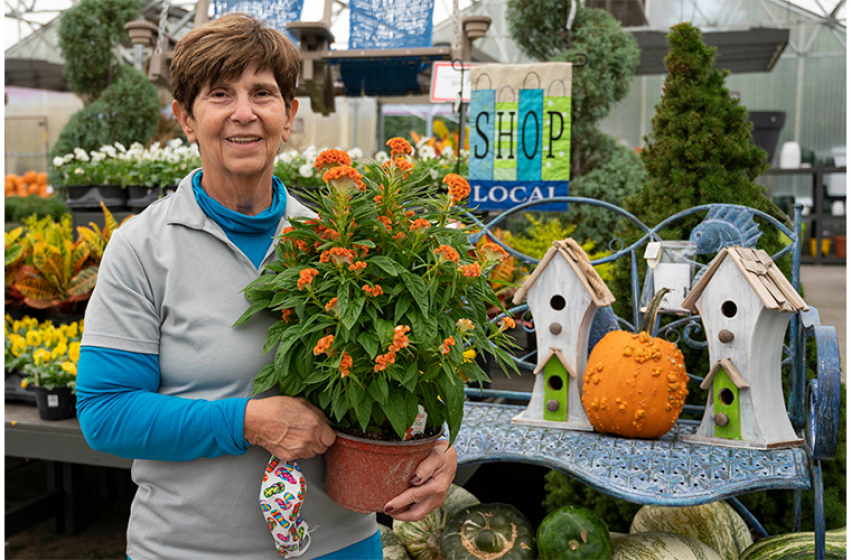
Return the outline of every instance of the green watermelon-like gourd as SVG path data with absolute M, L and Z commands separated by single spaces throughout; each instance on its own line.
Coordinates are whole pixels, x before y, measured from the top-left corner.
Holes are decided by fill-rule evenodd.
M 630 529 L 630 534 L 649 532 L 664 532 L 677 533 L 694 538 L 704 543 L 717 552 L 725 560 L 739 560 L 740 554 L 754 542 L 747 525 L 740 515 L 726 502 L 721 501 L 697 506 L 677 507 L 643 506 L 634 517 Z
M 815 534 L 811 532 L 783 534 L 769 537 L 755 543 L 745 550 L 739 560 L 796 560 L 811 559 L 815 557 Z M 825 546 L 825 560 L 845 560 L 847 556 L 847 537 L 846 528 L 826 531 Z
M 656 532 L 632 534 L 623 538 L 612 539 L 612 555 L 610 560 L 722 560 L 719 554 L 707 545 L 697 539 L 676 533 Z
M 489 560 L 498 558 L 502 560 L 535 560 L 537 556 L 535 542 L 534 531 L 530 522 L 517 508 L 509 504 L 491 503 L 468 506 L 455 513 L 450 519 L 441 538 L 441 551 L 445 560 Z
M 383 560 L 412 560 L 403 543 L 390 527 L 379 523 L 380 535 L 382 544 L 383 556 Z
M 536 539 L 539 555 L 542 560 L 607 560 L 612 552 L 608 528 L 605 522 L 589 509 L 573 505 L 566 505 L 552 512 L 545 517 L 538 529 Z

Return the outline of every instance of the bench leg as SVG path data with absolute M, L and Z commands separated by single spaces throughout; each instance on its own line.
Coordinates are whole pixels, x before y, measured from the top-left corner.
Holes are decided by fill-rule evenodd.
M 793 533 L 800 532 L 801 528 L 802 520 L 802 490 L 794 490 L 793 493 L 794 504 L 793 508 L 794 514 L 793 525 L 791 531 Z
M 58 491 L 62 493 L 62 500 L 54 504 L 55 516 L 52 521 L 53 527 L 56 532 L 74 535 L 85 529 L 87 522 L 86 490 L 84 466 L 78 464 L 55 462 L 47 463 L 48 492 L 54 492 Z
M 815 519 L 815 553 L 816 560 L 825 560 L 825 541 L 826 537 L 825 530 L 825 521 L 824 498 L 822 473 L 820 461 L 815 461 L 813 467 L 813 479 Z

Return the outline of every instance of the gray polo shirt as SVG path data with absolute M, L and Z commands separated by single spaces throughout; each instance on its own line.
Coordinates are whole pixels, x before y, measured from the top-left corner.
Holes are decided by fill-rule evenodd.
M 238 328 L 230 327 L 249 305 L 241 290 L 261 273 L 197 204 L 191 182 L 194 171 L 181 182 L 176 193 L 154 203 L 115 232 L 106 249 L 95 290 L 87 308 L 83 345 L 159 355 L 161 394 L 208 400 L 251 396 L 254 377 L 263 365 L 272 361 L 275 353 L 261 354 L 267 330 L 276 319 L 260 313 Z M 180 462 L 135 459 L 131 472 L 138 489 L 131 508 L 127 554 L 134 560 L 187 559 L 280 559 L 259 505 L 260 485 L 270 454 L 261 447 L 250 447 L 244 455 Z M 356 513 L 331 503 L 324 489 L 324 457 L 298 460 L 307 481 L 307 495 L 300 513 L 313 530 L 305 560 L 321 556 L 368 538 L 378 530 L 375 516 Z M 289 216 L 311 216 L 311 211 L 289 196 L 286 211 L 276 232 L 287 226 Z M 274 243 L 266 255 L 263 266 L 275 259 Z

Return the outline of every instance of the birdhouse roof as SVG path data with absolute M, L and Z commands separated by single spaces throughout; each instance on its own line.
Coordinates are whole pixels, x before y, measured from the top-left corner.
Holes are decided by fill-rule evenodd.
M 721 249 L 708 267 L 696 285 L 683 301 L 682 307 L 697 313 L 695 304 L 726 257 L 732 260 L 765 306 L 770 309 L 786 312 L 792 312 L 809 309 L 805 301 L 792 286 L 768 254 L 762 250 L 734 246 Z
M 740 389 L 749 388 L 749 384 L 747 382 L 735 366 L 730 358 L 723 358 L 717 362 L 712 368 L 701 384 L 699 388 L 706 390 L 711 388 L 715 376 L 722 368 L 726 371 L 731 381 Z
M 514 295 L 513 301 L 516 305 L 523 301 L 529 289 L 537 280 L 555 256 L 558 255 L 566 261 L 579 279 L 594 302 L 599 307 L 607 307 L 616 300 L 605 283 L 593 267 L 586 253 L 575 240 L 568 238 L 563 240 L 555 241 L 532 273 Z
M 563 365 L 572 378 L 576 378 L 577 375 L 564 356 L 558 348 L 550 348 L 537 365 L 533 372 L 536 375 L 542 371 L 553 355 L 555 355 Z

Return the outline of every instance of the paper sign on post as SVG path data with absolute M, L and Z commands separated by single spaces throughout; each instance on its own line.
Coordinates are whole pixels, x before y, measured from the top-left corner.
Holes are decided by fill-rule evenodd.
M 432 68 L 430 94 L 430 101 L 433 103 L 439 103 L 456 102 L 461 85 L 462 74 L 461 69 L 461 65 L 456 63 L 456 67 L 454 69 L 451 62 L 439 61 L 435 61 Z M 470 73 L 471 69 L 478 65 L 473 63 L 463 63 L 463 89 L 462 102 L 469 103 L 471 90 L 470 81 Z

